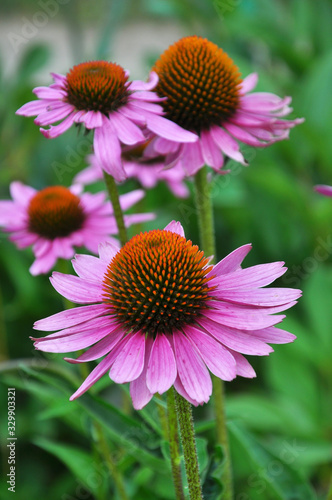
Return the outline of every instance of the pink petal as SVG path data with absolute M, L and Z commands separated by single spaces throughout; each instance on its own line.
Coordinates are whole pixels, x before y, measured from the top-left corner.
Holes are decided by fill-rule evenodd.
M 272 326 L 272 327 L 267 328 L 260 330 L 254 331 L 252 332 L 255 337 L 265 342 L 270 343 L 277 344 L 281 344 L 293 342 L 296 338 L 296 336 L 286 331 Z
M 144 365 L 145 339 L 145 335 L 140 331 L 125 338 L 126 342 L 116 359 L 110 371 L 110 378 L 117 383 L 125 383 L 137 379 L 142 372 Z
M 107 269 L 107 264 L 100 259 L 96 257 L 88 255 L 77 254 L 72 261 L 73 267 L 76 273 L 82 278 L 100 283 Z
M 213 291 L 214 297 L 231 302 L 242 304 L 248 304 L 263 307 L 285 304 L 295 300 L 300 297 L 302 291 L 294 289 L 277 287 L 278 288 L 268 288 L 253 290 L 252 289 L 246 290 L 223 290 L 221 289 Z
M 108 335 L 112 329 L 112 325 L 111 323 L 105 327 L 99 329 L 95 328 L 66 336 L 59 338 L 51 338 L 50 340 L 36 341 L 34 345 L 36 349 L 48 352 L 60 353 L 71 352 L 86 348 L 97 342 Z
M 104 170 L 114 177 L 115 180 L 120 181 L 124 180 L 126 177 L 122 164 L 121 157 L 121 147 L 116 133 L 113 129 L 113 127 L 109 120 L 105 120 L 103 126 L 97 128 L 94 133 L 94 147 L 96 158 Z
M 232 123 L 224 123 L 224 128 L 233 136 L 238 140 L 244 143 L 254 147 L 265 147 L 264 143 L 262 144 L 259 139 L 258 139 L 247 131 L 242 128 L 237 126 Z
M 256 355 L 267 355 L 274 351 L 271 347 L 263 342 L 251 336 L 250 332 L 246 333 L 235 328 L 234 329 L 217 323 L 207 318 L 199 318 L 198 322 L 202 327 L 206 329 L 208 333 L 214 337 L 225 346 L 231 349 L 245 354 Z
M 62 107 L 57 107 L 57 109 L 51 110 L 47 110 L 44 112 L 39 114 L 37 118 L 33 121 L 38 125 L 43 126 L 51 125 L 53 123 L 63 119 L 70 114 L 73 110 L 73 106 L 69 104 L 63 103 Z
M 185 389 L 178 375 L 175 381 L 174 386 L 174 387 L 177 392 L 190 403 L 194 406 L 196 407 L 199 405 L 201 405 L 205 402 L 203 401 L 198 401 L 191 398 Z
M 156 72 L 152 71 L 151 71 L 149 75 L 149 77 L 148 82 L 145 82 L 137 80 L 132 81 L 129 87 L 129 90 L 132 91 L 150 90 L 154 89 L 157 84 L 159 80 L 159 78 Z
M 317 192 L 323 195 L 331 197 L 332 195 L 332 186 L 326 185 L 316 185 L 314 188 Z
M 276 324 L 282 321 L 285 316 L 283 315 L 272 315 L 276 310 L 276 308 L 258 308 L 246 306 L 219 301 L 215 301 L 216 309 L 207 309 L 204 313 L 205 316 L 223 325 L 233 328 L 238 328 L 244 330 L 249 330 L 265 328 Z M 281 310 L 283 310 L 290 305 L 289 304 L 281 306 Z M 208 303 L 212 306 L 212 300 Z
M 148 363 L 150 356 L 151 349 L 153 344 L 153 339 L 151 336 L 147 336 L 146 340 L 145 351 L 145 355 L 144 366 L 141 375 L 130 383 L 130 393 L 133 403 L 134 409 L 138 410 L 142 409 L 151 399 L 153 395 L 149 390 L 146 383 L 146 375 Z
M 10 184 L 10 193 L 13 200 L 21 206 L 26 207 L 29 202 L 33 196 L 37 193 L 37 190 L 18 181 L 15 181 Z
M 70 358 L 64 358 L 64 360 L 70 363 L 74 364 L 91 361 L 100 358 L 110 352 L 118 343 L 122 338 L 124 334 L 123 329 L 113 324 L 114 330 L 109 332 L 106 337 L 103 338 L 89 349 L 81 355 L 76 359 Z
M 113 244 L 108 242 L 104 243 L 100 243 L 98 248 L 99 250 L 99 255 L 101 260 L 107 263 L 107 266 L 113 258 L 118 252 L 119 251 L 119 247 L 117 247 Z
M 165 231 L 169 231 L 181 235 L 179 236 L 185 237 L 184 229 L 183 228 L 180 222 L 174 221 L 174 220 L 168 224 L 164 229 Z
M 166 336 L 158 333 L 153 344 L 147 370 L 146 383 L 148 388 L 151 393 L 157 393 L 161 394 L 168 390 L 174 383 L 177 374 L 177 370 L 175 358 L 172 348 Z
M 100 283 L 86 281 L 79 277 L 60 273 L 55 271 L 50 279 L 50 280 L 53 287 L 62 295 L 69 300 L 75 303 L 86 304 L 102 301 L 102 288 Z
M 94 129 L 102 126 L 103 122 L 103 116 L 101 112 L 99 111 L 87 111 L 80 121 L 84 123 L 86 128 L 89 129 Z
M 145 138 L 141 130 L 130 120 L 123 115 L 115 111 L 114 111 L 109 114 L 109 119 L 113 126 L 119 139 L 122 143 L 130 145 L 134 145 L 145 140 Z
M 200 145 L 198 140 L 197 142 L 190 144 L 183 144 L 180 158 L 184 169 L 188 175 L 192 175 L 196 174 L 199 169 L 204 165 L 204 161 L 201 150 Z
M 74 124 L 75 112 L 72 112 L 63 122 L 58 125 L 54 126 L 52 126 L 48 129 L 40 129 L 41 133 L 47 138 L 55 138 L 57 137 L 66 131 Z
M 256 377 L 256 375 L 255 371 L 246 358 L 237 352 L 230 350 L 230 351 L 236 362 L 236 371 L 237 375 L 247 378 L 252 378 Z
M 47 109 L 48 103 L 44 101 L 36 100 L 32 101 L 25 104 L 16 111 L 17 116 L 18 115 L 22 115 L 27 117 L 34 116 L 38 115 L 38 114 L 46 111 Z
M 30 338 L 38 343 L 50 340 L 51 339 L 61 339 L 76 334 L 80 334 L 86 332 L 90 332 L 94 330 L 98 330 L 107 327 L 111 331 L 117 326 L 116 321 L 109 315 L 107 316 L 103 316 L 97 317 L 92 319 L 61 330 L 48 335 L 44 337 L 37 338 L 31 337 Z
M 223 156 L 220 150 L 215 143 L 210 135 L 209 131 L 203 130 L 200 136 L 200 144 L 203 157 L 205 164 L 210 166 L 216 170 L 218 170 L 223 166 L 224 160 Z
M 57 256 L 52 252 L 49 252 L 42 256 L 37 257 L 36 259 L 30 267 L 29 272 L 34 276 L 47 273 L 53 268 L 57 260 Z
M 189 131 L 184 129 L 178 125 L 171 121 L 165 118 L 151 113 L 147 113 L 146 122 L 148 129 L 166 139 L 177 142 L 188 142 L 192 143 L 197 141 L 198 137 L 197 135 Z
M 192 326 L 187 325 L 185 328 L 185 332 L 187 336 L 193 343 L 200 353 L 203 360 L 212 373 L 223 380 L 232 381 L 236 376 L 236 364 L 234 358 L 227 349 L 213 338 L 202 331 Z
M 283 267 L 284 262 L 275 262 L 273 263 L 263 264 L 252 266 L 248 268 L 237 270 L 233 273 L 224 274 L 219 276 L 213 280 L 213 284 L 217 283 L 223 289 L 239 289 L 240 287 L 244 288 L 248 286 L 252 288 L 265 286 L 271 283 L 286 272 L 287 268 Z
M 233 251 L 224 258 L 214 266 L 209 275 L 214 275 L 219 276 L 233 272 L 240 268 L 242 262 L 253 246 L 251 244 L 247 244 L 240 247 Z
M 73 326 L 91 319 L 96 318 L 107 313 L 108 307 L 104 304 L 98 304 L 96 305 L 91 305 L 79 307 L 74 308 L 62 311 L 46 318 L 39 320 L 34 323 L 34 329 L 45 331 L 54 331 L 59 329 L 66 328 Z
M 41 87 L 37 87 L 33 89 L 33 93 L 40 99 L 51 100 L 62 100 L 66 95 L 67 94 L 65 90 L 61 90 L 49 87 L 45 87 L 43 86 Z
M 212 126 L 210 130 L 211 135 L 214 141 L 227 156 L 244 165 L 248 165 L 244 158 L 242 154 L 239 150 L 239 146 L 237 142 L 224 130 L 217 126 Z
M 249 92 L 255 88 L 257 84 L 258 80 L 258 75 L 257 73 L 253 73 L 249 75 L 242 81 L 240 89 L 242 94 L 247 94 L 245 93 Z
M 208 371 L 201 357 L 191 343 L 181 331 L 173 331 L 173 338 L 178 374 L 185 390 L 192 399 L 200 403 L 209 401 L 212 391 L 212 382 Z
M 114 360 L 113 357 L 113 352 L 112 352 L 107 356 L 95 367 L 76 392 L 70 397 L 70 401 L 72 401 L 80 396 L 85 392 L 105 374 L 109 369 Z
M 143 199 L 145 195 L 144 191 L 140 189 L 136 189 L 136 190 L 131 191 L 122 195 L 120 195 L 120 205 L 123 211 L 126 211 L 138 202 Z

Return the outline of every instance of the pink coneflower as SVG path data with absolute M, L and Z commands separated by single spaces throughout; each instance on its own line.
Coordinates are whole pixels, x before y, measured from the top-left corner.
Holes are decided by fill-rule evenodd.
M 332 197 L 332 186 L 326 185 L 316 185 L 314 188 L 317 192 L 325 196 Z
M 167 118 L 187 130 L 199 134 L 199 140 L 190 144 L 176 142 L 161 137 L 154 140 L 154 147 L 157 152 L 168 155 L 167 165 L 181 157 L 183 166 L 189 175 L 195 174 L 205 163 L 218 172 L 224 164 L 224 155 L 246 165 L 237 141 L 256 147 L 265 147 L 288 137 L 289 130 L 304 119 L 286 120 L 281 118 L 293 111 L 289 106 L 291 97 L 282 98 L 270 93 L 257 93 L 247 94 L 256 86 L 258 79 L 257 74 L 252 74 L 242 80 L 238 69 L 230 57 L 220 48 L 206 39 L 196 36 L 190 36 L 181 39 L 169 47 L 156 62 L 153 69 L 158 75 L 159 81 L 155 90 L 160 97 L 168 97 L 161 103 Z
M 266 343 L 287 343 L 294 340 L 296 336 L 273 326 L 283 320 L 284 315 L 274 315 L 294 305 L 301 292 L 295 289 L 277 288 L 260 288 L 271 283 L 286 271 L 281 261 L 242 269 L 240 264 L 251 248 L 249 244 L 235 250 L 216 265 L 209 265 L 209 260 L 190 240 L 186 240 L 182 226 L 173 220 L 164 230 L 154 230 L 135 236 L 119 250 L 111 244 L 101 244 L 99 258 L 78 254 L 72 262 L 78 277 L 54 272 L 51 281 L 55 289 L 66 298 L 83 306 L 61 312 L 36 322 L 35 328 L 44 331 L 58 331 L 46 337 L 35 339 L 35 348 L 48 352 L 70 352 L 91 347 L 76 359 L 66 358 L 70 363 L 80 363 L 104 357 L 70 399 L 79 397 L 107 372 L 115 383 L 130 383 L 130 391 L 134 407 L 139 410 L 146 405 L 155 393 L 164 393 L 173 385 L 178 392 L 195 406 L 208 401 L 213 390 L 209 371 L 224 380 L 232 380 L 238 375 L 251 378 L 255 376 L 254 370 L 242 354 L 255 355 L 268 355 L 273 349 Z
M 77 185 L 67 188 L 60 186 L 52 186 L 38 191 L 19 182 L 12 182 L 9 190 L 14 201 L 0 201 L 0 225 L 4 227 L 5 231 L 11 233 L 10 240 L 14 242 L 18 248 L 24 248 L 32 245 L 33 252 L 36 258 L 30 269 L 31 274 L 35 275 L 48 272 L 53 268 L 58 258 L 70 259 L 75 255 L 74 247 L 84 247 L 94 253 L 98 253 L 98 244 L 106 240 L 110 241 L 117 246 L 117 241 L 109 235 L 117 235 L 117 227 L 110 202 L 105 202 L 105 193 L 101 192 L 96 194 L 86 193 L 81 194 L 81 187 Z M 141 189 L 120 196 L 120 202 L 123 210 L 127 209 L 144 197 L 144 193 Z M 154 214 L 141 214 L 125 215 L 125 222 L 127 226 L 153 219 Z
M 141 129 L 142 127 L 172 141 L 191 142 L 197 140 L 197 136 L 159 115 L 163 114 L 162 107 L 155 103 L 162 101 L 152 90 L 158 82 L 158 78 L 155 73 L 151 73 L 149 82 L 136 81 L 128 82 L 129 74 L 119 64 L 103 61 L 93 61 L 79 64 L 73 67 L 66 75 L 51 73 L 55 83 L 47 87 L 37 87 L 33 91 L 40 100 L 30 102 L 21 107 L 16 113 L 25 116 L 37 116 L 35 123 L 43 127 L 62 121 L 57 125 L 46 129 L 40 128 L 46 138 L 53 138 L 62 134 L 74 124 L 82 123 L 88 129 L 94 129 L 94 149 L 102 168 L 119 181 L 125 178 L 124 172 L 121 164 L 121 144 L 132 145 L 142 142 L 145 138 Z
M 149 157 L 145 152 L 148 142 L 142 145 L 131 147 L 123 148 L 122 158 L 123 166 L 127 178 L 136 178 L 145 189 L 150 189 L 155 187 L 159 181 L 164 181 L 176 197 L 184 198 L 189 196 L 189 190 L 184 181 L 186 175 L 179 163 L 169 170 L 164 168 L 165 157 L 161 155 Z M 81 171 L 74 179 L 75 182 L 83 184 L 89 184 L 94 182 L 103 178 L 103 171 L 95 155 L 89 155 L 87 159 L 90 164 L 87 168 Z

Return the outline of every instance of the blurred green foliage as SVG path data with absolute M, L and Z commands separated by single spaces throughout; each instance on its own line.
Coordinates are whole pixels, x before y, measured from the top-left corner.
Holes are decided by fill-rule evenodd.
M 174 23 L 185 35 L 194 33 L 209 38 L 227 51 L 238 65 L 244 77 L 255 70 L 259 75 L 258 90 L 293 96 L 294 116 L 305 117 L 306 122 L 290 132 L 290 139 L 261 150 L 242 147 L 251 164 L 247 169 L 230 162 L 231 174 L 212 177 L 218 259 L 247 241 L 254 243 L 245 265 L 284 259 L 289 270 L 277 285 L 303 288 L 304 294 L 297 307 L 289 312 L 283 327 L 299 336 L 294 345 L 276 346 L 274 353 L 266 359 L 252 359 L 258 376 L 255 380 L 237 380 L 227 385 L 227 406 L 237 500 L 305 500 L 326 498 L 331 475 L 332 355 L 331 314 L 332 284 L 332 201 L 312 191 L 315 184 L 331 184 L 332 131 L 332 47 L 331 43 L 332 5 L 331 0 L 270 0 L 140 0 L 83 2 L 73 1 L 61 6 L 59 17 L 50 20 L 51 25 L 61 23 L 72 28 L 73 54 L 77 54 L 77 38 L 91 27 L 97 28 L 99 36 L 95 49 L 96 57 L 108 57 L 105 47 L 127 23 L 154 22 L 157 37 L 159 23 Z M 136 500 L 173 499 L 168 453 L 158 421 L 158 405 L 165 404 L 160 399 L 150 402 L 148 409 L 126 416 L 118 407 L 127 389 L 112 385 L 106 377 L 78 401 L 68 403 L 69 396 L 77 386 L 80 375 L 74 366 L 67 366 L 60 356 L 44 356 L 34 352 L 30 338 L 33 321 L 63 309 L 61 300 L 49 284 L 47 276 L 32 277 L 27 271 L 33 259 L 30 251 L 19 252 L 2 234 L 0 238 L 0 295 L 1 373 L 1 407 L 4 413 L 8 386 L 17 388 L 18 477 L 16 499 L 45 498 L 52 500 L 117 498 L 94 446 L 92 419 L 96 419 L 108 438 L 118 469 L 124 474 L 128 495 Z M 8 79 L 0 66 L 0 197 L 8 198 L 10 181 L 18 180 L 38 188 L 58 183 L 56 164 L 69 166 L 59 181 L 69 186 L 74 175 L 85 166 L 85 156 L 77 152 L 78 133 L 73 129 L 55 140 L 45 140 L 32 120 L 16 116 L 14 111 L 32 98 L 31 89 L 40 84 L 36 75 L 47 66 L 57 47 L 33 39 L 22 46 L 13 75 Z M 144 209 L 156 211 L 158 217 L 144 228 L 164 227 L 171 219 L 181 220 L 189 238 L 198 244 L 198 231 L 193 198 L 179 201 L 161 185 L 146 194 Z M 222 451 L 214 448 L 211 415 L 208 406 L 195 410 L 205 499 L 221 499 L 217 477 L 222 463 Z M 41 7 L 37 1 L 2 2 L 2 23 L 8 16 L 31 16 Z M 152 39 L 146 58 L 150 65 L 158 56 Z M 130 181 L 119 188 L 124 193 L 136 186 Z M 6 435 L 6 419 L 1 417 L 1 437 Z M 2 466 L 5 472 L 7 451 L 4 443 Z M 3 481 L 0 492 L 6 499 L 7 485 Z M 0 62 L 15 55 L 2 52 Z

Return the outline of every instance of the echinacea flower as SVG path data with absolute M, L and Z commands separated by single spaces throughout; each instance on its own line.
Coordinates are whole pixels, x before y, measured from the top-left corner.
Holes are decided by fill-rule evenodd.
M 170 169 L 164 169 L 165 156 L 159 155 L 151 157 L 145 154 L 147 142 L 141 145 L 123 148 L 122 158 L 123 166 L 127 178 L 136 178 L 145 189 L 150 189 L 155 187 L 159 181 L 164 181 L 176 197 L 184 198 L 189 196 L 189 190 L 184 181 L 185 173 L 180 164 L 176 165 Z M 90 165 L 77 174 L 73 181 L 85 185 L 103 179 L 103 170 L 95 155 L 89 155 L 87 159 Z
M 69 259 L 73 257 L 75 252 L 74 247 L 84 247 L 97 255 L 99 243 L 109 240 L 115 245 L 119 243 L 109 235 L 116 235 L 118 231 L 111 203 L 104 200 L 106 196 L 104 191 L 96 194 L 81 193 L 82 187 L 76 184 L 69 188 L 61 186 L 51 186 L 39 191 L 31 187 L 18 182 L 11 182 L 10 190 L 13 201 L 9 200 L 0 201 L 0 226 L 3 226 L 5 231 L 11 233 L 9 238 L 20 249 L 32 246 L 33 252 L 36 258 L 30 269 L 31 274 L 35 275 L 48 272 L 53 268 L 58 258 Z M 119 197 L 122 208 L 125 211 L 144 197 L 144 191 L 136 190 Z M 126 214 L 124 218 L 127 226 L 153 219 L 154 214 Z
M 148 82 L 136 81 L 128 81 L 129 75 L 122 67 L 115 63 L 103 61 L 93 61 L 79 64 L 75 66 L 65 75 L 51 73 L 54 83 L 47 87 L 37 87 L 33 91 L 39 100 L 29 102 L 21 107 L 16 113 L 25 116 L 37 116 L 34 122 L 42 127 L 52 125 L 47 129 L 40 129 L 44 136 L 48 138 L 54 138 L 62 134 L 74 124 L 84 124 L 86 129 L 94 129 L 94 150 L 103 169 L 119 181 L 125 178 L 124 172 L 121 164 L 121 144 L 134 145 L 145 140 L 142 130 L 143 127 L 148 130 L 173 141 L 189 142 L 198 140 L 196 135 L 183 129 L 172 122 L 160 116 L 163 112 L 161 107 L 155 103 L 163 101 L 151 90 L 156 86 L 158 79 L 157 75 L 152 72 Z M 62 121 L 57 125 L 51 126 L 58 121 Z
M 163 230 L 154 230 L 136 235 L 119 250 L 111 244 L 100 245 L 99 258 L 78 254 L 72 262 L 78 277 L 54 272 L 51 279 L 53 287 L 67 299 L 83 306 L 67 310 L 37 321 L 34 326 L 37 330 L 56 332 L 35 340 L 36 349 L 48 352 L 71 352 L 91 347 L 76 359 L 64 358 L 71 363 L 82 363 L 104 357 L 70 399 L 79 397 L 107 372 L 113 381 L 120 384 L 130 382 L 130 392 L 135 409 L 142 409 L 156 393 L 164 393 L 172 386 L 192 404 L 198 405 L 208 401 L 213 390 L 209 371 L 224 380 L 230 381 L 238 375 L 251 378 L 255 376 L 254 370 L 243 355 L 267 355 L 273 350 L 267 343 L 287 343 L 294 340 L 295 336 L 274 326 L 285 316 L 276 314 L 294 305 L 301 292 L 290 288 L 263 288 L 286 272 L 283 261 L 241 269 L 241 263 L 251 248 L 250 243 L 238 248 L 215 265 L 209 265 L 209 260 L 191 241 L 186 239 L 181 224 L 173 221 Z
M 256 86 L 258 79 L 257 74 L 251 74 L 242 80 L 238 69 L 230 57 L 219 47 L 206 39 L 196 36 L 190 36 L 181 39 L 172 45 L 162 54 L 153 67 L 159 78 L 155 91 L 161 97 L 167 97 L 161 104 L 165 112 L 165 117 L 187 130 L 199 135 L 199 141 L 186 144 L 172 141 L 161 136 L 154 140 L 154 147 L 159 154 L 168 154 L 167 165 L 181 158 L 183 166 L 189 175 L 194 174 L 205 164 L 210 166 L 217 172 L 224 166 L 224 155 L 246 166 L 246 161 L 240 151 L 238 141 L 256 147 L 264 147 L 281 140 L 288 138 L 289 129 L 302 122 L 302 118 L 287 121 L 282 118 L 293 110 L 289 107 L 291 97 L 281 98 L 274 94 L 265 92 L 249 93 Z
M 317 192 L 325 196 L 332 197 L 332 186 L 326 185 L 316 185 L 314 188 Z

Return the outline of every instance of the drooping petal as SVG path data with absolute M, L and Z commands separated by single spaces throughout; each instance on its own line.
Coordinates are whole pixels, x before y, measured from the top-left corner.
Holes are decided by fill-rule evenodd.
M 132 335 L 129 335 L 122 349 L 118 355 L 110 371 L 110 377 L 114 382 L 121 383 L 131 382 L 133 380 L 139 377 L 142 372 L 144 365 L 145 339 L 145 335 L 140 331 Z
M 208 335 L 201 330 L 189 325 L 184 328 L 184 330 L 187 336 L 193 343 L 202 356 L 202 358 L 211 372 L 215 375 L 223 380 L 230 381 L 236 377 L 236 363 L 233 357 L 227 349 L 212 337 Z
M 236 362 L 236 371 L 237 375 L 247 378 L 252 378 L 256 377 L 256 375 L 255 371 L 246 358 L 239 353 L 235 351 L 230 350 L 230 351 Z
M 117 345 L 119 341 L 123 338 L 124 332 L 122 328 L 115 325 L 113 325 L 114 330 L 112 331 L 110 330 L 108 334 L 76 359 L 70 358 L 64 358 L 64 360 L 70 363 L 74 364 L 91 361 L 100 358 L 108 353 Z
M 208 371 L 201 357 L 191 343 L 182 332 L 176 331 L 173 334 L 173 338 L 178 374 L 184 388 L 190 397 L 199 403 L 208 401 L 212 392 L 212 382 Z
M 110 121 L 105 119 L 103 126 L 97 128 L 94 133 L 94 148 L 96 157 L 102 168 L 108 173 L 113 176 L 116 181 L 123 181 L 126 177 L 123 167 L 121 157 L 121 148 L 119 140 Z
M 72 401 L 80 396 L 84 393 L 93 385 L 107 372 L 114 361 L 114 357 L 113 352 L 110 352 L 92 371 L 79 388 L 70 398 L 70 401 Z
M 148 365 L 148 361 L 150 357 L 150 354 L 153 343 L 153 339 L 151 336 L 147 336 L 146 340 L 145 351 L 145 355 L 144 366 L 141 375 L 130 383 L 130 393 L 133 403 L 133 407 L 137 410 L 141 409 L 152 399 L 153 395 L 149 390 L 147 386 L 146 379 L 146 374 Z
M 174 383 L 177 374 L 177 370 L 175 358 L 172 348 L 166 336 L 163 334 L 158 333 L 154 341 L 148 363 L 146 381 L 148 389 L 152 393 L 157 393 L 161 394 L 168 390 Z
M 115 130 L 118 137 L 121 142 L 128 145 L 134 145 L 145 140 L 145 138 L 141 130 L 130 120 L 123 115 L 115 111 L 109 114 L 109 119 L 113 126 L 114 131 Z
M 221 128 L 217 126 L 211 126 L 210 131 L 211 135 L 214 141 L 227 156 L 244 165 L 247 165 L 247 163 L 243 156 L 241 152 L 238 144 L 226 131 Z
M 76 273 L 82 278 L 89 280 L 94 281 L 99 284 L 107 269 L 107 264 L 99 258 L 89 255 L 77 254 L 72 262 L 73 267 Z

